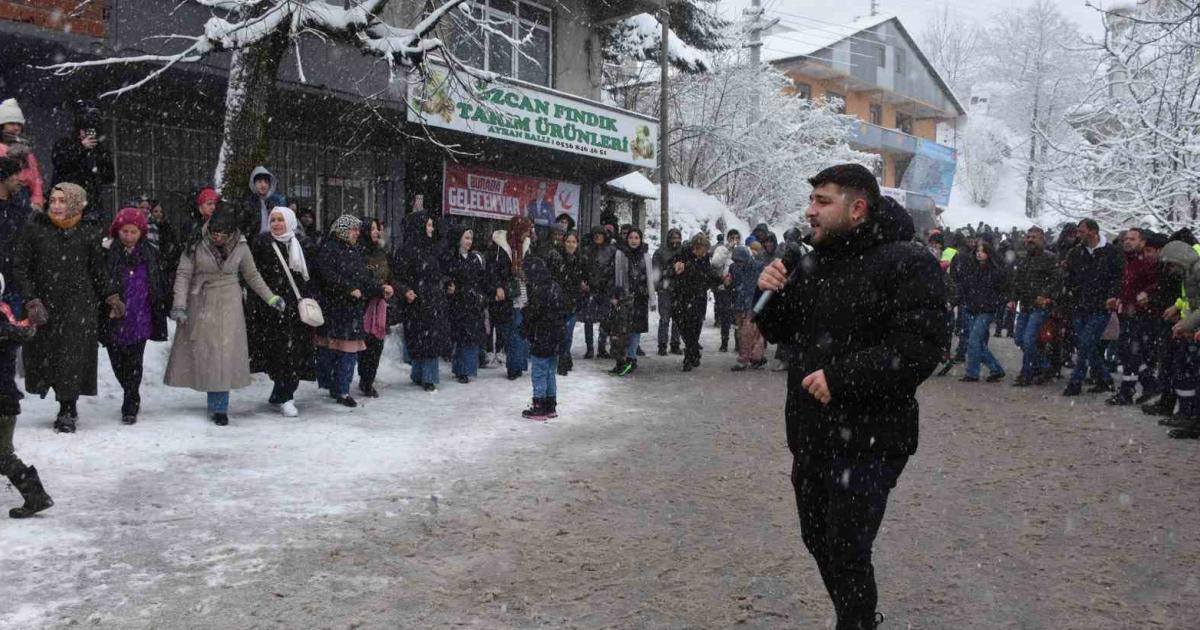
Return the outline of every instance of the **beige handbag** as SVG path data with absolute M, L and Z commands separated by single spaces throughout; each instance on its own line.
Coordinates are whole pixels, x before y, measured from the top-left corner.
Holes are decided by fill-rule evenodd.
M 280 261 L 295 295 L 297 299 L 297 309 L 301 321 L 311 327 L 321 327 L 325 322 L 322 310 L 318 302 L 311 298 L 302 297 L 294 280 L 288 264 L 279 249 L 272 244 L 272 248 Z

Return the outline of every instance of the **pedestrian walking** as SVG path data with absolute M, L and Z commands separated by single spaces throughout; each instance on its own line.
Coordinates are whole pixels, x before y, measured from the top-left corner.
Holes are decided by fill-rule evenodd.
M 486 333 L 485 322 L 487 307 L 493 296 L 484 257 L 474 249 L 474 231 L 463 225 L 451 227 L 447 240 L 448 254 L 443 266 L 453 290 L 447 299 L 450 338 L 453 344 L 452 372 L 457 382 L 465 385 L 478 375 L 480 346 Z
M 681 370 L 687 372 L 699 366 L 701 361 L 701 353 L 699 340 L 708 307 L 708 293 L 722 284 L 722 277 L 712 264 L 710 254 L 710 241 L 705 233 L 697 233 L 669 264 L 667 271 L 671 276 L 672 310 L 670 316 L 680 329 L 685 349 Z M 732 308 L 732 300 L 727 307 Z
M 301 298 L 314 298 L 306 250 L 309 245 L 300 232 L 297 217 L 288 207 L 278 207 L 271 210 L 268 232 L 256 236 L 250 247 L 256 269 L 272 294 L 285 296 L 286 308 L 281 310 L 255 299 L 246 300 L 246 321 L 249 343 L 250 372 L 267 374 L 274 386 L 267 402 L 285 417 L 295 417 L 299 414 L 294 395 L 301 381 L 315 381 L 315 354 L 313 342 L 313 328 L 301 320 L 299 306 Z
M 761 369 L 767 362 L 765 355 L 765 343 L 757 325 L 753 320 L 753 310 L 758 279 L 764 267 L 762 263 L 754 259 L 749 249 L 743 246 L 733 247 L 731 264 L 728 271 L 729 285 L 732 293 L 736 322 L 736 333 L 738 340 L 738 356 L 737 363 L 731 370 L 736 372 L 751 369 Z
M 341 405 L 352 408 L 359 404 L 350 394 L 358 354 L 366 349 L 364 320 L 367 304 L 373 299 L 381 297 L 388 300 L 393 293 L 393 287 L 383 284 L 368 269 L 362 251 L 357 245 L 361 235 L 361 219 L 347 214 L 336 219 L 317 254 L 313 273 L 318 297 L 325 323 L 316 330 L 313 343 L 316 348 L 316 374 L 318 386 L 329 391 L 329 395 Z
M 803 541 L 816 562 L 834 606 L 839 630 L 877 627 L 877 593 L 871 557 L 889 495 L 917 444 L 919 408 L 915 390 L 933 371 L 947 342 L 946 287 L 937 262 L 921 245 L 910 242 L 914 231 L 908 214 L 890 199 L 881 197 L 875 175 L 860 165 L 841 165 L 824 170 L 810 180 L 813 190 L 806 215 L 812 227 L 813 253 L 806 258 L 792 282 L 782 261 L 772 261 L 760 276 L 758 288 L 777 292 L 757 320 L 767 340 L 795 340 L 800 350 L 788 373 L 787 438 L 793 457 L 792 475 Z
M 1097 383 L 1088 393 L 1099 393 L 1113 390 L 1112 380 L 1103 359 L 1100 342 L 1111 315 L 1109 306 L 1120 293 L 1123 266 L 1121 254 L 1107 240 L 1094 220 L 1084 219 L 1077 224 L 1078 242 L 1067 255 L 1065 263 L 1065 289 L 1071 295 L 1068 299 L 1073 309 L 1073 326 L 1078 354 L 1075 367 L 1063 396 L 1076 396 L 1082 393 L 1082 385 L 1090 370 Z
M 114 374 L 123 391 L 121 418 L 123 425 L 134 425 L 137 421 L 141 406 L 140 387 L 143 377 L 144 352 L 148 341 L 164 342 L 168 339 L 167 318 L 163 306 L 166 301 L 166 287 L 158 257 L 160 252 L 147 241 L 147 217 L 139 208 L 127 207 L 118 212 L 109 229 L 109 238 L 104 242 L 108 275 L 125 305 L 125 317 L 111 320 L 102 313 L 100 319 L 101 341 L 106 348 Z
M 1124 259 L 1120 293 L 1116 299 L 1108 303 L 1109 310 L 1117 313 L 1120 319 L 1120 335 L 1117 342 L 1120 374 L 1120 384 L 1115 395 L 1105 401 L 1110 405 L 1119 406 L 1145 403 L 1159 392 L 1152 367 L 1157 337 L 1157 324 L 1163 313 L 1151 311 L 1151 297 L 1155 294 L 1159 280 L 1159 261 L 1146 253 L 1146 231 L 1139 228 L 1129 228 L 1122 239 Z M 1142 386 L 1142 395 L 1135 398 L 1138 383 Z
M 528 302 L 528 288 L 521 270 L 523 260 L 530 255 L 534 237 L 533 224 L 527 217 L 515 216 L 510 219 L 505 230 L 499 230 L 493 233 L 493 240 L 497 248 L 492 269 L 492 285 L 496 292 L 496 300 L 505 304 L 497 311 L 497 320 L 506 338 L 506 375 L 509 380 L 517 380 L 529 367 L 529 351 L 527 342 L 520 333 L 524 308 Z
M 15 452 L 13 440 L 17 418 L 21 412 L 20 405 L 21 395 L 15 383 L 15 363 L 16 349 L 31 338 L 37 332 L 28 320 L 18 320 L 7 300 L 0 302 L 0 472 L 20 494 L 24 502 L 22 506 L 9 509 L 9 516 L 16 519 L 29 518 L 55 504 L 44 488 L 36 468 L 25 464 Z M 16 181 L 17 168 L 5 178 L 14 180 L 7 183 L 0 180 L 0 195 L 13 195 L 20 183 Z M 4 275 L 0 272 L 0 295 L 10 296 Z M 0 202 L 8 198 L 0 196 Z
M 358 362 L 359 390 L 365 397 L 374 398 L 379 396 L 375 383 L 379 365 L 382 357 L 391 319 L 391 293 L 387 297 L 381 296 L 372 298 L 367 304 L 364 320 L 366 349 L 359 354 Z M 360 237 L 364 259 L 367 269 L 378 282 L 390 288 L 395 280 L 392 270 L 390 256 L 386 248 L 385 235 L 382 225 L 378 219 L 362 216 L 363 233 Z
M 1004 298 L 1008 293 L 1008 280 L 1005 266 L 998 259 L 995 248 L 989 239 L 980 239 L 974 252 L 974 260 L 962 265 L 959 277 L 960 305 L 966 309 L 971 326 L 969 331 L 966 373 L 960 380 L 964 382 L 979 382 L 981 363 L 987 366 L 990 373 L 986 380 L 990 382 L 998 382 L 1004 379 L 1005 371 L 988 347 L 991 326 L 1001 305 L 1008 301 Z
M 1022 352 L 1022 367 L 1013 384 L 1019 387 L 1047 383 L 1051 378 L 1050 363 L 1041 350 L 1040 334 L 1061 287 L 1060 269 L 1057 257 L 1046 250 L 1046 237 L 1043 229 L 1034 225 L 1025 234 L 1025 256 L 1019 260 L 1010 287 L 1010 307 L 1019 310 L 1015 325 L 1015 339 Z
M 658 356 L 668 356 L 668 343 L 671 353 L 680 354 L 681 337 L 678 325 L 672 318 L 672 280 L 670 272 L 665 273 L 682 250 L 682 232 L 677 228 L 668 229 L 667 242 L 656 250 L 653 256 L 654 269 L 659 279 L 656 285 L 656 294 L 660 310 L 657 332 Z
M 174 285 L 174 299 L 170 315 L 177 325 L 164 377 L 167 386 L 188 388 L 206 393 L 209 418 L 216 426 L 227 426 L 230 391 L 250 386 L 251 380 L 246 325 L 240 280 L 256 295 L 270 306 L 281 312 L 288 308 L 285 299 L 272 292 L 259 273 L 247 241 L 238 228 L 238 219 L 231 210 L 223 209 L 214 213 L 200 230 L 201 240 L 188 248 L 181 258 Z
M 33 214 L 17 239 L 13 254 L 12 271 L 15 289 L 22 297 L 29 319 L 38 329 L 37 335 L 24 345 L 25 391 L 44 397 L 53 388 L 60 409 L 54 425 L 57 432 L 74 433 L 78 419 L 77 401 L 80 396 L 95 396 L 97 392 L 98 311 L 102 303 L 107 306 L 105 315 L 112 319 L 123 319 L 126 310 L 119 291 L 110 278 L 102 245 L 104 230 L 94 215 L 83 217 L 88 197 L 81 187 L 71 183 L 60 183 L 51 190 L 47 212 Z
M 640 229 L 632 227 L 628 230 L 623 246 L 616 251 L 613 261 L 610 298 L 611 304 L 607 328 L 611 336 L 615 366 L 609 373 L 618 376 L 626 376 L 637 369 L 637 352 L 641 336 L 649 330 L 648 315 L 654 300 L 654 282 L 653 265 Z
M 447 298 L 457 289 L 449 280 L 442 266 L 442 252 L 438 250 L 440 237 L 434 217 L 422 210 L 406 215 L 402 223 L 403 245 L 397 252 L 397 258 L 393 267 L 396 274 L 396 290 L 404 299 L 404 344 L 411 361 L 411 382 L 429 392 L 435 392 L 440 381 L 439 362 L 450 346 L 447 312 Z
M 530 407 L 521 413 L 523 417 L 535 420 L 545 420 L 557 417 L 557 391 L 556 377 L 558 362 L 564 341 L 568 309 L 560 286 L 554 279 L 546 263 L 542 258 L 531 256 L 525 258 L 522 265 L 522 275 L 527 286 L 528 302 L 522 313 L 521 334 L 530 347 L 531 365 L 532 402 Z
M 11 98 L 0 102 L 0 158 L 6 157 L 15 160 L 20 167 L 19 180 L 24 190 L 18 192 L 16 196 L 25 198 L 31 206 L 41 210 L 45 205 L 43 180 L 37 158 L 33 151 L 32 142 L 25 134 L 26 119 L 17 101 Z
M 99 109 L 89 104 L 81 104 L 74 120 L 71 134 L 58 140 L 53 147 L 52 160 L 55 184 L 67 182 L 83 187 L 89 201 L 85 213 L 90 217 L 94 217 L 105 227 L 110 219 L 105 203 L 105 190 L 115 182 L 115 165 L 112 150 L 104 131 L 104 122 Z

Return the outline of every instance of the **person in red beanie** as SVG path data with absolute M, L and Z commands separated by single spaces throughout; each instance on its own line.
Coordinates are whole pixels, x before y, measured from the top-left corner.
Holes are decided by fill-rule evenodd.
M 102 320 L 101 343 L 106 347 L 113 371 L 123 390 L 124 396 L 121 412 L 122 422 L 127 425 L 135 424 L 140 410 L 140 386 L 143 374 L 143 359 L 146 341 L 167 341 L 166 313 L 164 309 L 165 293 L 157 249 L 146 241 L 148 226 L 146 213 L 138 208 L 128 207 L 119 211 L 109 229 L 109 238 L 105 243 L 108 272 L 126 307 L 125 318 Z

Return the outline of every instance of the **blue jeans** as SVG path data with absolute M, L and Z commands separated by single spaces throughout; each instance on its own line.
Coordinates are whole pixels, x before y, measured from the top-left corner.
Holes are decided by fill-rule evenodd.
M 959 341 L 954 354 L 957 357 L 966 355 L 972 322 L 971 321 L 972 316 L 965 308 L 960 306 L 958 310 L 956 321 L 956 327 L 959 337 Z
M 1018 346 L 1023 352 L 1021 375 L 1027 378 L 1032 378 L 1041 370 L 1049 368 L 1049 360 L 1040 352 L 1039 343 L 1040 332 L 1048 314 L 1045 310 L 1037 309 L 1028 312 L 1024 311 L 1018 314 L 1015 326 L 1014 337 Z
M 340 398 L 348 395 L 355 371 L 357 359 L 357 353 L 335 351 L 327 348 L 317 348 L 316 357 L 316 368 L 318 385 L 329 390 L 335 397 Z
M 992 375 L 1004 375 L 1004 369 L 990 351 L 987 344 L 990 336 L 990 326 L 995 317 L 995 313 L 980 313 L 969 316 L 970 324 L 966 368 L 966 376 L 976 378 L 980 376 L 980 362 L 986 365 Z
M 517 375 L 529 369 L 529 345 L 520 332 L 521 325 L 523 321 L 523 309 L 514 309 L 512 322 L 509 324 L 506 357 L 506 371 L 509 376 Z
M 1078 314 L 1074 317 L 1073 325 L 1078 353 L 1076 365 L 1072 372 L 1070 379 L 1070 384 L 1081 384 L 1087 376 L 1090 367 L 1094 373 L 1104 380 L 1111 381 L 1104 362 L 1100 345 L 1101 338 L 1109 320 L 1110 314 L 1103 313 Z
M 452 373 L 456 376 L 476 377 L 478 373 L 479 359 L 479 346 L 456 344 L 452 361 Z
M 230 399 L 230 394 L 227 390 L 222 392 L 207 392 L 207 409 L 209 414 L 220 413 L 227 413 Z
M 414 358 L 411 365 L 410 378 L 413 383 L 424 385 L 430 384 L 435 385 L 440 382 L 439 367 L 439 359 L 435 358 L 431 359 L 418 359 Z
M 556 373 L 558 365 L 558 357 L 535 357 L 532 360 L 531 378 L 534 398 L 553 398 L 557 397 L 556 380 Z
M 564 339 L 563 347 L 559 355 L 563 356 L 570 357 L 574 331 L 577 322 L 577 318 L 575 314 L 571 314 L 566 321 L 566 335 Z
M 637 360 L 637 350 L 640 344 L 641 333 L 629 333 L 624 356 L 628 359 L 633 360 Z

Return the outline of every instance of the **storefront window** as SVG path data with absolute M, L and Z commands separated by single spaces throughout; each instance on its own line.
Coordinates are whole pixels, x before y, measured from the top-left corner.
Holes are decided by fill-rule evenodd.
M 481 0 L 472 3 L 472 14 L 478 19 L 486 16 L 493 33 L 486 31 L 470 20 L 454 13 L 449 41 L 451 52 L 464 63 L 506 76 L 541 85 L 549 86 L 551 82 L 552 48 L 551 13 L 549 9 L 535 3 L 511 0 Z M 517 45 L 509 39 L 525 43 Z

